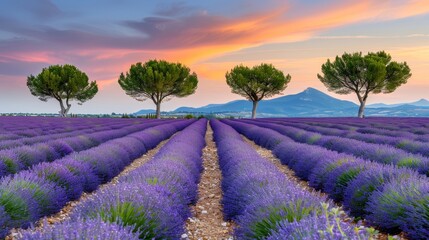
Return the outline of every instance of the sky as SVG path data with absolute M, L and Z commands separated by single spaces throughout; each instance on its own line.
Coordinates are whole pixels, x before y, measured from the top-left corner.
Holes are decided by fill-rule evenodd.
M 86 73 L 91 81 L 96 81 L 100 89 L 95 97 L 80 106 L 72 101 L 71 113 L 131 113 L 143 109 L 154 109 L 154 104 L 149 100 L 140 102 L 126 95 L 117 82 L 120 73 L 128 71 L 132 64 L 157 59 L 183 63 L 198 75 L 199 82 L 196 94 L 183 98 L 175 98 L 162 104 L 162 110 L 172 110 L 181 106 L 197 107 L 213 103 L 222 103 L 242 98 L 232 93 L 225 80 L 225 73 L 237 65 L 242 64 L 250 67 L 263 63 L 270 63 L 292 77 L 283 95 L 295 94 L 309 87 L 315 88 L 337 98 L 357 102 L 356 95 L 339 95 L 328 91 L 317 77 L 323 63 L 345 52 L 373 52 L 383 50 L 391 54 L 394 61 L 407 62 L 413 73 L 407 84 L 400 87 L 393 93 L 370 95 L 367 103 L 395 103 L 416 101 L 422 98 L 429 98 L 429 0 L 263 0 L 233 0 L 179 1 L 164 0 L 154 1 L 131 0 L 77 1 L 51 0 L 0 0 L 0 113 L 14 112 L 57 113 L 60 105 L 54 99 L 43 102 L 32 96 L 26 85 L 27 75 L 37 75 L 45 67 L 56 64 L 73 64 Z

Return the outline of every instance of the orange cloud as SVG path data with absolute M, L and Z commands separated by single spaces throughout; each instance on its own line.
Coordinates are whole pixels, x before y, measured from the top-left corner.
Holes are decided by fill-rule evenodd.
M 6 62 L 12 60 L 16 61 L 29 62 L 35 62 L 46 63 L 59 61 L 59 58 L 53 56 L 51 52 L 30 52 L 32 53 L 26 52 L 13 52 L 15 53 L 1 54 L 0 52 L 0 61 Z
M 165 51 L 160 50 L 159 53 L 169 59 L 176 59 L 184 62 L 190 64 L 230 52 L 266 43 L 304 40 L 310 38 L 320 31 L 335 27 L 346 25 L 362 21 L 371 21 L 375 19 L 387 20 L 411 16 L 429 12 L 429 1 L 405 1 L 401 3 L 389 3 L 372 0 L 364 0 L 362 1 L 347 1 L 344 3 L 327 6 L 326 9 L 319 9 L 306 15 L 297 17 L 290 19 L 287 18 L 290 11 L 295 11 L 289 7 L 278 7 L 273 10 L 260 13 L 247 15 L 237 19 L 233 19 L 218 21 L 210 27 L 210 25 L 204 25 L 205 29 L 193 29 L 187 37 L 190 38 L 202 38 L 198 35 L 210 34 L 210 36 L 223 36 L 214 41 L 203 42 L 196 46 L 190 47 L 179 47 L 169 50 L 167 55 Z

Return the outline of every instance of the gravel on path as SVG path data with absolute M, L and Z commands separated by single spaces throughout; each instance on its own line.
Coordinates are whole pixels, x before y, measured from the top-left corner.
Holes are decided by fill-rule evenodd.
M 187 220 L 186 227 L 186 233 L 182 234 L 182 239 L 198 240 L 225 239 L 232 239 L 232 233 L 234 224 L 231 222 L 223 220 L 223 208 L 221 204 L 222 194 L 221 185 L 222 177 L 219 165 L 216 145 L 213 139 L 213 132 L 209 124 L 208 126 L 205 138 L 207 146 L 203 150 L 203 166 L 204 168 L 199 185 L 198 184 L 199 198 L 195 206 L 191 206 L 193 216 Z

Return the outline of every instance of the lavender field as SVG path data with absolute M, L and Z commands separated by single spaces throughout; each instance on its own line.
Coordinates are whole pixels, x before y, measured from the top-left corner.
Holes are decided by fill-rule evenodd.
M 387 239 L 392 236 L 397 239 L 429 239 L 429 118 L 271 118 L 267 119 L 162 119 L 158 120 L 138 119 L 15 117 L 0 117 L 0 237 L 8 239 Z

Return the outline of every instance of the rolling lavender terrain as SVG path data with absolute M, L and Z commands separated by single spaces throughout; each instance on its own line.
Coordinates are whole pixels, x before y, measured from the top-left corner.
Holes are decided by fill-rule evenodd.
M 25 117 L 1 117 L 0 123 L 0 235 L 5 238 L 14 229 L 21 229 L 15 237 L 19 239 L 83 239 L 87 238 L 108 239 L 187 239 L 186 224 L 196 213 L 190 210 L 199 198 L 198 184 L 203 170 L 202 150 L 207 144 L 205 134 L 209 127 L 213 130 L 217 153 L 222 178 L 211 180 L 221 182 L 223 219 L 235 225 L 231 235 L 237 239 L 377 239 L 377 231 L 392 235 L 400 234 L 409 239 L 429 239 L 429 118 L 293 118 L 197 120 L 96 119 Z M 308 184 L 304 189 L 246 142 L 246 137 L 274 154 L 277 161 L 292 171 L 297 178 Z M 32 228 L 41 220 L 61 211 L 71 201 L 78 201 L 66 220 L 38 228 Z M 151 159 L 122 176 L 124 168 L 165 140 L 166 142 Z M 91 192 L 92 196 L 79 202 L 80 196 Z M 120 175 L 113 185 L 110 180 Z

